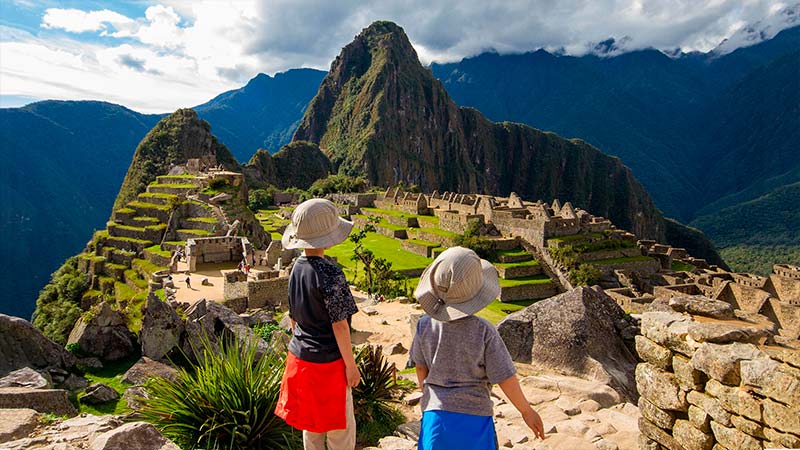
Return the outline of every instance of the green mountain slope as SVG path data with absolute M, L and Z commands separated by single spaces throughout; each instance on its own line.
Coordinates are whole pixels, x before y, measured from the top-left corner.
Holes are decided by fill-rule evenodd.
M 550 200 L 556 197 L 567 200 L 596 214 L 609 217 L 618 225 L 642 236 L 663 240 L 665 236 L 664 219 L 640 184 L 622 163 L 580 140 L 569 140 L 519 124 L 490 122 L 474 109 L 458 107 L 432 73 L 420 65 L 416 53 L 402 29 L 391 22 L 377 22 L 367 28 L 342 50 L 306 112 L 294 138 L 318 143 L 340 173 L 364 176 L 374 184 L 387 185 L 401 181 L 418 185 L 425 190 L 448 190 L 506 195 L 513 191 L 524 197 Z M 713 253 L 701 255 L 719 263 L 719 257 Z

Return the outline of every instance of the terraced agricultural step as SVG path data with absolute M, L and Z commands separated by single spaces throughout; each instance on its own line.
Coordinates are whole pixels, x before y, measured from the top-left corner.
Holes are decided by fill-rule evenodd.
M 133 226 L 144 227 L 153 225 L 157 225 L 163 223 L 158 218 L 145 216 L 136 216 L 131 219 L 129 223 L 124 223 L 122 224 Z
M 134 216 L 138 215 L 135 209 L 129 207 L 125 207 L 117 210 L 113 212 L 113 220 L 124 223 L 128 220 L 132 220 Z
M 213 235 L 208 231 L 200 229 L 179 229 L 174 231 L 178 239 L 184 241 L 188 239 L 196 238 L 201 237 L 209 237 Z
M 383 210 L 371 208 L 362 208 L 363 215 L 377 217 L 388 223 L 406 228 L 413 227 L 420 227 L 417 216 L 407 214 L 392 210 Z
M 112 263 L 124 265 L 129 268 L 131 259 L 135 257 L 135 253 L 127 250 L 124 250 L 113 247 L 106 243 L 100 250 L 102 255 L 106 257 L 107 260 L 112 262 Z
M 221 224 L 215 218 L 211 217 L 194 217 L 190 218 L 184 219 L 180 221 L 180 229 L 191 229 L 204 230 L 212 233 L 222 228 Z
M 420 255 L 420 256 L 431 257 L 434 249 L 441 248 L 440 244 L 432 242 L 412 239 L 407 239 L 402 242 L 401 246 L 404 250 Z
M 156 265 L 161 266 L 169 266 L 172 254 L 172 252 L 168 250 L 162 250 L 158 244 L 151 247 L 146 248 L 143 253 L 144 259 Z
M 529 277 L 541 274 L 543 271 L 542 267 L 537 263 L 531 264 L 524 264 L 513 263 L 511 264 L 494 264 L 501 278 L 509 280 Z
M 106 263 L 104 269 L 105 275 L 113 278 L 116 280 L 120 281 L 124 280 L 124 272 L 129 269 L 126 265 L 111 263 Z
M 451 247 L 455 245 L 455 238 L 457 234 L 436 228 L 410 228 L 407 233 L 409 238 L 437 243 L 443 247 Z
M 166 228 L 166 224 L 149 225 L 145 227 L 137 227 L 124 225 L 111 222 L 108 225 L 108 229 L 110 237 L 123 237 L 148 241 L 160 241 Z
M 179 195 L 185 195 L 199 191 L 198 190 L 198 186 L 191 184 L 150 184 L 147 188 L 148 193 L 170 194 Z
M 539 275 L 529 279 L 511 280 L 501 280 L 501 288 L 500 301 L 507 302 L 525 300 L 537 300 L 551 297 L 557 294 L 558 290 L 556 284 L 546 277 Z
M 531 254 L 524 250 L 511 250 L 509 251 L 504 251 L 498 252 L 497 259 L 500 263 L 518 263 L 522 262 L 531 261 L 533 258 Z
M 146 202 L 136 201 L 128 203 L 128 208 L 135 210 L 134 216 L 142 216 L 155 217 L 164 223 L 168 222 L 171 209 L 169 206 Z
M 126 250 L 134 252 L 138 254 L 143 251 L 147 247 L 153 245 L 153 241 L 131 238 L 113 236 L 107 237 L 107 244 L 122 250 Z
M 156 193 L 146 192 L 144 193 L 140 193 L 137 197 L 139 201 L 143 202 L 156 204 L 167 205 L 172 202 L 177 201 L 178 197 L 177 195 L 166 193 Z
M 199 187 L 203 185 L 204 179 L 193 176 L 181 175 L 164 175 L 156 177 L 156 184 L 192 184 Z

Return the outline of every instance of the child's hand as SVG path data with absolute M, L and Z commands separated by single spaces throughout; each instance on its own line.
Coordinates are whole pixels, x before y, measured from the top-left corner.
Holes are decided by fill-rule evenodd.
M 522 416 L 527 426 L 534 432 L 535 436 L 540 439 L 544 439 L 544 429 L 542 420 L 538 413 L 532 409 L 528 409 Z
M 360 372 L 358 368 L 355 364 L 345 364 L 347 383 L 349 387 L 353 388 L 357 387 L 360 382 Z

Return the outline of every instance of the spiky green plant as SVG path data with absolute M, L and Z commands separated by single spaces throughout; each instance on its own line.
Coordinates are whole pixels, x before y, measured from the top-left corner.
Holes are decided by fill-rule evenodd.
M 302 447 L 300 434 L 273 413 L 280 394 L 280 384 L 285 362 L 282 355 L 266 354 L 258 360 L 254 343 L 231 339 L 218 346 L 205 340 L 197 365 L 189 369 L 180 369 L 175 381 L 157 377 L 147 385 L 149 399 L 144 399 L 140 414 L 183 448 L 198 449 L 265 449 L 288 450 Z
M 397 383 L 394 366 L 388 362 L 382 352 L 382 347 L 366 345 L 356 353 L 356 362 L 361 374 L 361 382 L 353 391 L 354 409 L 356 420 L 360 427 L 360 441 L 370 443 L 371 438 L 363 434 L 365 425 L 379 437 L 393 432 L 395 427 L 405 419 L 393 405 L 397 404 L 402 393 L 408 391 L 408 387 Z

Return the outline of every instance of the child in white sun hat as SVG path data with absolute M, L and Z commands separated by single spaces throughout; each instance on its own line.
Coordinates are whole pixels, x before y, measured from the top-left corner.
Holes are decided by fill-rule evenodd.
M 282 240 L 284 249 L 303 248 L 305 253 L 294 263 L 289 282 L 289 313 L 291 318 L 293 336 L 289 344 L 285 371 L 281 385 L 281 391 L 275 413 L 293 427 L 303 430 L 304 450 L 323 450 L 327 442 L 327 450 L 354 450 L 356 429 L 351 389 L 359 384 L 360 375 L 355 363 L 350 338 L 350 317 L 358 311 L 342 271 L 337 265 L 324 258 L 324 250 L 346 240 L 354 224 L 339 217 L 336 206 L 328 200 L 313 199 L 302 203 L 294 211 L 291 224 L 286 228 Z
M 537 437 L 544 439 L 543 425 L 540 417 L 531 407 L 521 390 L 509 352 L 494 326 L 486 320 L 473 315 L 497 298 L 500 293 L 497 271 L 488 261 L 480 259 L 472 250 L 460 247 L 453 247 L 441 253 L 423 273 L 414 295 L 427 314 L 420 319 L 410 353 L 423 394 L 420 404 L 423 412 L 418 450 L 485 450 L 498 448 L 493 421 L 493 404 L 490 398 L 491 385 L 497 383 Z

